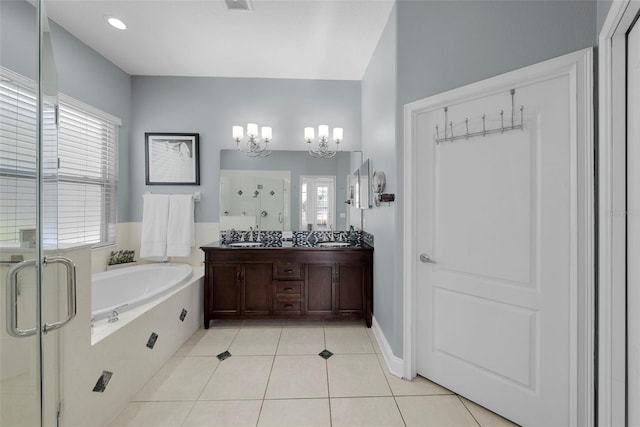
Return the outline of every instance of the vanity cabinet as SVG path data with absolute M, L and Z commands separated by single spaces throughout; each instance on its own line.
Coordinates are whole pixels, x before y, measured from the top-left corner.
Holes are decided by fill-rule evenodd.
M 212 262 L 205 264 L 205 277 L 207 277 L 207 285 L 204 290 L 204 300 L 205 310 L 208 310 L 211 316 L 235 316 L 240 315 L 240 288 L 239 284 L 241 276 L 241 266 L 237 264 L 216 263 Z
M 272 263 L 248 263 L 244 264 L 211 262 L 206 264 L 205 277 L 209 277 L 208 281 L 210 285 L 206 287 L 204 296 L 205 304 L 213 315 L 232 316 L 238 316 L 242 314 L 253 315 L 261 315 L 270 314 L 271 307 Z
M 204 326 L 208 329 L 210 320 L 215 319 L 296 318 L 315 319 L 365 318 L 367 326 L 371 327 L 373 300 L 373 249 L 369 247 L 342 248 L 232 248 L 217 244 L 202 246 L 205 255 Z

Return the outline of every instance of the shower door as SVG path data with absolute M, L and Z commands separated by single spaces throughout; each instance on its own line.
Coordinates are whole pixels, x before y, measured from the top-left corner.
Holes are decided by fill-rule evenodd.
M 60 364 L 61 338 L 57 330 L 75 316 L 75 268 L 69 260 L 57 254 L 57 145 L 58 97 L 57 76 L 49 27 L 41 0 L 35 6 L 27 2 L 0 2 L 0 180 L 0 305 L 2 312 L 0 316 L 0 425 L 4 427 L 60 426 L 61 399 Z

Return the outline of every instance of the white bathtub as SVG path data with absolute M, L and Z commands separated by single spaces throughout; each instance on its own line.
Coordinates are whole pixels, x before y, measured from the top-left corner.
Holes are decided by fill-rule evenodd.
M 117 308 L 119 314 L 153 300 L 175 289 L 188 282 L 194 272 L 189 264 L 164 263 L 157 264 L 147 264 L 92 274 L 92 316 L 95 321 L 106 318 Z

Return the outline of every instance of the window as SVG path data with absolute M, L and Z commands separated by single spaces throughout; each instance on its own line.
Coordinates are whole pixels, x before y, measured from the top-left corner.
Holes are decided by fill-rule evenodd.
M 335 176 L 301 176 L 301 207 L 300 228 L 303 230 L 328 230 L 331 225 L 335 228 Z
M 119 119 L 65 96 L 61 94 L 59 105 L 59 124 L 56 135 L 45 129 L 56 129 L 46 123 L 52 122 L 56 112 L 44 108 L 43 147 L 43 231 L 45 244 L 93 244 L 97 246 L 115 243 L 115 229 L 117 209 L 117 155 Z M 0 89 L 0 243 L 19 243 L 20 228 L 35 228 L 36 148 L 36 98 L 32 83 L 4 69 L 1 69 Z

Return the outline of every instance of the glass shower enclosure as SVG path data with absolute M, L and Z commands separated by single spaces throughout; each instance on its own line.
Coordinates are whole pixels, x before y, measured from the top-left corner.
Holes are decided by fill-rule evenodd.
M 75 317 L 75 267 L 71 261 L 58 253 L 57 236 L 57 142 L 58 96 L 57 78 L 51 34 L 43 0 L 32 3 L 17 1 L 0 1 L 0 308 L 2 312 L 0 318 L 0 426 L 60 426 L 61 400 L 61 337 L 57 330 Z

